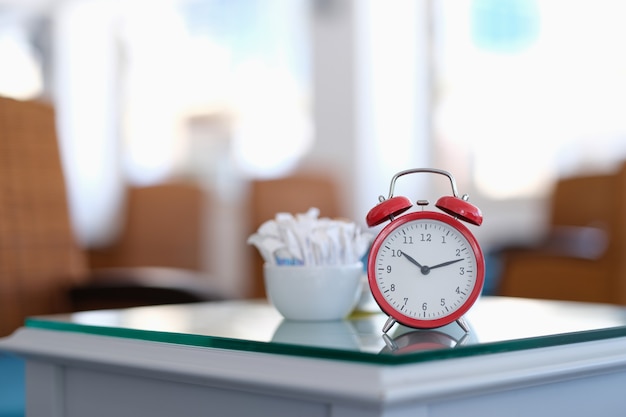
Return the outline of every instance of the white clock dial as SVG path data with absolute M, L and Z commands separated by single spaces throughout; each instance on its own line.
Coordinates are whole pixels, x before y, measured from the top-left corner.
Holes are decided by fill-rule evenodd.
M 375 283 L 380 293 L 388 305 L 402 315 L 415 320 L 430 321 L 441 320 L 456 313 L 476 291 L 478 268 L 476 254 L 468 239 L 458 229 L 445 222 L 430 218 L 425 218 L 405 222 L 390 232 L 381 242 L 374 260 Z

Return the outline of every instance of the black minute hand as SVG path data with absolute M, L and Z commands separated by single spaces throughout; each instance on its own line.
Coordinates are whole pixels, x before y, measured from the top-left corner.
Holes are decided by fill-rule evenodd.
M 463 260 L 465 258 L 459 258 L 461 259 L 457 259 L 450 261 L 444 262 L 430 267 L 430 269 L 432 269 L 447 266 Z

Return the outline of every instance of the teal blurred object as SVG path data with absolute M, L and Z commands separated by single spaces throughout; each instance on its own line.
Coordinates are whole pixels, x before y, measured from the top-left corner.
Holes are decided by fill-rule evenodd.
M 0 352 L 0 417 L 24 417 L 25 413 L 25 380 L 24 373 L 25 371 L 24 360 L 13 355 Z
M 539 6 L 536 0 L 474 0 L 472 4 L 472 31 L 473 39 L 478 47 L 491 51 L 505 53 L 518 52 L 525 49 L 533 44 L 539 36 L 541 23 Z

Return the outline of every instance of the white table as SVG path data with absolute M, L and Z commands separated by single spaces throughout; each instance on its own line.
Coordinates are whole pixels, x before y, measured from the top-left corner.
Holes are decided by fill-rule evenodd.
M 599 305 L 484 297 L 467 316 L 473 332 L 463 340 L 461 329 L 450 326 L 435 332 L 410 332 L 396 327 L 396 346 L 385 344 L 379 327 L 386 317 L 374 315 L 343 322 L 309 323 L 283 322 L 273 308 L 262 302 L 236 302 L 154 307 L 36 318 L 8 338 L 0 340 L 0 347 L 27 358 L 27 416 L 276 416 L 466 416 L 513 415 L 623 416 L 626 410 L 626 314 L 622 308 Z

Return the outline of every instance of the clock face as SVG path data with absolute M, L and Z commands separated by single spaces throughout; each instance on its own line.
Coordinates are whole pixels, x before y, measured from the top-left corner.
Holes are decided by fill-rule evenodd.
M 484 262 L 482 252 L 471 232 L 458 221 L 449 216 L 434 212 L 425 211 L 407 214 L 396 219 L 383 229 L 373 244 L 368 264 L 368 279 L 374 297 L 383 311 L 405 325 L 418 328 L 432 328 L 442 326 L 458 319 L 471 307 L 480 294 L 484 280 Z

